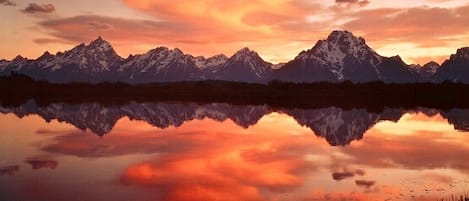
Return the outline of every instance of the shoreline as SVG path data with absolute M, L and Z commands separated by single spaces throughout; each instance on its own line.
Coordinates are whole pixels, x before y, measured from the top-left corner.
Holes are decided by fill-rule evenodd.
M 194 102 L 198 103 L 219 102 L 244 105 L 268 105 L 274 107 L 303 108 L 318 108 L 334 106 L 345 108 L 366 108 L 372 110 L 380 110 L 386 107 L 396 107 L 409 108 L 422 107 L 443 109 L 458 108 L 469 108 L 469 85 L 445 82 L 440 84 L 431 83 L 387 84 L 380 82 L 360 83 L 345 82 L 341 83 L 289 83 L 273 81 L 267 84 L 257 84 L 221 81 L 208 81 L 138 84 L 133 85 L 124 83 L 100 83 L 96 84 L 84 83 L 71 83 L 63 84 L 49 83 L 45 81 L 37 81 L 25 76 L 14 76 L 10 77 L 0 77 L 0 104 L 20 104 L 32 99 L 41 104 L 46 104 L 56 102 L 97 102 L 105 104 L 118 104 L 132 101 L 141 102 Z

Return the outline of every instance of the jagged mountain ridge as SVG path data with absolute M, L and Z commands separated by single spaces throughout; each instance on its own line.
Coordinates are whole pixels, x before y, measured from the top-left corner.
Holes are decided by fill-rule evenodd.
M 171 50 L 165 47 L 159 47 L 149 51 L 145 54 L 131 56 L 127 58 L 118 70 L 117 73 L 121 81 L 133 83 L 145 83 L 157 80 L 163 82 L 167 82 L 183 80 L 191 81 L 200 80 L 202 76 L 200 71 L 194 62 L 192 56 L 184 54 L 181 50 L 177 49 Z
M 99 36 L 96 40 L 87 45 L 81 44 L 65 52 L 58 52 L 55 56 L 46 51 L 43 55 L 34 60 L 29 60 L 18 55 L 12 62 L 7 62 L 4 66 L 0 66 L 0 74 L 4 74 L 12 71 L 27 75 L 39 80 L 47 80 L 53 82 L 68 82 L 81 81 L 90 82 L 115 81 L 116 77 L 114 73 L 117 69 L 122 64 L 123 60 L 114 50 L 111 45 L 100 37 Z
M 229 58 L 222 54 L 207 58 L 201 56 L 197 57 L 183 53 L 179 48 L 171 49 L 164 47 L 159 47 L 151 50 L 144 54 L 132 55 L 125 59 L 118 56 L 108 42 L 100 37 L 88 45 L 81 44 L 68 51 L 60 52 L 55 55 L 46 52 L 35 60 L 29 60 L 20 56 L 11 61 L 0 60 L 0 76 L 7 76 L 13 72 L 27 75 L 35 79 L 48 81 L 56 83 L 79 82 L 90 82 L 117 81 L 129 83 L 174 82 L 180 81 L 217 80 L 249 82 L 257 83 L 267 81 L 272 70 L 272 64 L 264 61 L 257 53 L 246 48 L 242 49 Z
M 464 83 L 469 84 L 469 47 L 459 48 L 456 53 L 451 55 L 449 59 L 445 61 L 434 75 L 434 82 L 442 82 L 447 81 Z
M 274 73 L 274 79 L 292 82 L 340 82 L 344 81 L 361 82 L 382 81 L 388 83 L 411 83 L 417 81 L 417 75 L 412 71 L 408 65 L 403 62 L 399 56 L 391 57 L 385 57 L 378 54 L 366 44 L 365 40 L 361 37 L 357 37 L 347 31 L 333 31 L 326 40 L 319 40 L 314 47 L 308 50 L 302 52 L 293 60 L 287 63 L 281 68 Z
M 294 71 L 297 69 L 309 69 L 314 76 L 307 77 L 308 81 L 330 81 L 342 81 L 347 80 L 356 81 L 354 80 L 370 81 L 377 78 L 376 75 L 376 70 L 372 67 L 381 62 L 382 57 L 375 52 L 371 48 L 367 46 L 363 38 L 357 38 L 347 31 L 333 31 L 326 40 L 321 40 L 316 43 L 313 48 L 302 52 L 293 60 L 284 65 L 284 67 L 278 71 L 277 75 L 280 80 L 285 79 L 289 81 L 295 81 L 295 77 L 282 77 L 282 72 L 287 71 Z M 349 77 L 353 72 L 360 73 L 359 77 L 355 78 Z M 346 65 L 354 68 L 345 68 Z M 326 76 L 320 76 L 323 72 Z M 327 78 L 329 79 L 322 79 L 322 77 Z
M 258 54 L 258 53 L 253 51 L 248 48 L 243 48 L 237 52 L 216 70 L 213 79 L 217 80 L 221 80 L 241 82 L 263 82 L 268 81 L 273 70 L 272 68 L 272 64 L 264 61 Z
M 256 52 L 246 48 L 240 50 L 230 57 L 221 54 L 208 58 L 186 54 L 177 48 L 171 49 L 164 47 L 158 47 L 143 54 L 122 58 L 117 54 L 109 43 L 100 37 L 87 45 L 81 44 L 68 51 L 59 52 L 55 55 L 46 52 L 35 60 L 31 60 L 18 56 L 10 61 L 0 59 L 0 76 L 7 76 L 13 72 L 27 75 L 39 80 L 45 80 L 58 83 L 75 82 L 89 82 L 118 81 L 130 83 L 167 82 L 209 80 L 219 80 L 258 83 L 266 83 L 272 80 L 278 80 L 292 82 L 340 82 L 344 81 L 361 82 L 380 81 L 388 83 L 440 82 L 449 81 L 469 83 L 469 48 L 461 48 L 439 67 L 436 63 L 428 63 L 422 67 L 417 65 L 407 65 L 399 56 L 389 57 L 381 56 L 368 46 L 362 37 L 358 37 L 347 31 L 334 31 L 324 40 L 318 41 L 311 49 L 301 52 L 292 60 L 284 64 L 272 64 L 263 60 Z
M 419 74 L 420 78 L 420 81 L 425 82 L 431 82 L 433 78 L 433 77 L 441 66 L 437 63 L 433 61 L 427 63 L 422 66 L 418 65 L 412 65 L 410 66 L 412 70 L 418 74 Z

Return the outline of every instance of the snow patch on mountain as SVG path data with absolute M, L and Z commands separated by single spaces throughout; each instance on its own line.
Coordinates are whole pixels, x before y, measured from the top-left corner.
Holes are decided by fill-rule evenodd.
M 272 64 L 264 61 L 258 54 L 257 52 L 253 51 L 252 52 L 249 48 L 245 47 L 237 52 L 228 60 L 224 66 L 225 68 L 230 65 L 236 63 L 241 63 L 250 68 L 252 72 L 254 72 L 258 78 L 264 78 L 268 73 L 272 71 L 272 67 L 271 69 Z
M 166 67 L 172 62 L 183 62 L 185 61 L 183 57 L 186 56 L 178 48 L 171 50 L 166 47 L 159 47 L 154 49 L 153 49 L 144 54 L 134 56 L 128 59 L 119 69 L 119 71 L 123 71 L 127 69 L 136 69 L 140 72 L 144 73 L 152 69 L 156 70 L 157 72 Z
M 204 56 L 193 57 L 192 60 L 199 69 L 204 70 L 209 70 L 214 71 L 218 70 L 218 68 L 224 64 L 228 59 L 229 58 L 222 54 L 220 54 L 208 58 L 202 57 Z
M 39 67 L 43 69 L 48 69 L 51 71 L 56 71 L 61 69 L 65 66 L 75 66 L 80 69 L 91 72 L 107 72 L 111 70 L 110 68 L 119 66 L 122 59 L 116 53 L 108 42 L 100 37 L 94 41 L 92 41 L 89 45 L 81 44 L 77 46 L 69 51 L 61 52 L 57 53 L 55 57 L 46 51 L 39 59 Z

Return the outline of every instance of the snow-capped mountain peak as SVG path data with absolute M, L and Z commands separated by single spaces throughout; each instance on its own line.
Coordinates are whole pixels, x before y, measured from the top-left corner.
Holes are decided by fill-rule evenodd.
M 358 82 L 369 82 L 373 81 L 394 82 L 410 82 L 415 81 L 414 74 L 404 62 L 398 57 L 389 58 L 381 56 L 368 46 L 363 38 L 355 36 L 351 33 L 347 31 L 334 31 L 324 40 L 319 40 L 311 49 L 301 52 L 294 60 L 289 62 L 279 69 L 274 74 L 275 79 L 296 82 L 316 82 L 320 81 L 335 82 L 347 81 Z
M 45 51 L 41 56 L 36 59 L 37 60 L 39 61 L 48 60 L 54 59 L 54 55 L 51 54 L 47 51 Z
M 181 50 L 177 48 L 173 49 L 172 50 L 167 47 L 158 47 L 149 51 L 145 54 L 143 55 L 150 56 L 157 56 L 160 58 L 164 57 L 169 60 L 172 60 L 176 58 L 184 57 L 185 55 Z
M 221 61 L 219 60 L 225 60 L 225 62 L 228 58 L 226 55 L 222 54 L 217 54 L 219 55 L 215 55 L 213 56 L 208 58 L 207 60 L 217 60 Z
M 20 55 L 17 55 L 14 59 L 10 61 L 4 60 L 0 61 L 0 73 L 4 73 L 6 72 L 15 71 L 17 72 L 22 70 L 24 66 L 25 66 L 32 61 Z
M 427 63 L 422 66 L 417 64 L 412 64 L 408 66 L 414 71 L 422 76 L 426 77 L 430 77 L 437 72 L 437 71 L 440 67 L 441 66 L 437 63 L 433 61 Z
M 379 55 L 365 43 L 365 40 L 361 37 L 354 36 L 351 32 L 345 31 L 334 31 L 326 38 L 328 39 L 318 41 L 312 49 L 300 53 L 295 59 L 298 60 L 306 60 L 313 59 L 322 65 L 327 66 L 331 69 L 332 73 L 340 80 L 345 80 L 344 69 L 347 65 L 362 66 L 360 65 L 371 66 L 376 66 L 382 61 L 382 57 Z
M 173 50 L 174 54 L 183 55 L 185 54 L 182 52 L 183 51 L 178 48 L 174 48 Z
M 142 55 L 139 56 L 157 56 L 160 58 L 164 57 L 170 60 L 172 60 L 176 58 L 185 56 L 185 55 L 181 50 L 177 48 L 173 49 L 168 49 L 170 48 L 162 46 L 153 49 Z
M 247 47 L 243 47 L 243 48 L 239 50 L 234 54 L 239 53 L 245 53 L 254 52 L 251 50 Z
M 272 70 L 271 65 L 272 67 L 272 64 L 265 61 L 261 58 L 257 52 L 253 51 L 246 47 L 238 51 L 231 57 L 228 59 L 227 63 L 231 63 L 240 62 L 253 68 L 257 68 L 260 67 L 263 69 L 267 68 L 267 65 L 270 70 Z
M 250 58 L 254 58 L 261 57 L 256 53 L 258 52 L 253 51 L 246 47 L 243 48 L 235 53 L 232 57 L 233 58 L 236 60 L 245 60 Z
M 88 45 L 82 43 L 68 51 L 62 52 L 64 53 L 59 52 L 56 56 L 49 54 L 51 53 L 46 52 L 38 59 L 39 63 L 39 67 L 43 69 L 47 69 L 53 72 L 56 71 L 63 70 L 63 67 L 74 68 L 82 69 L 87 72 L 107 72 L 111 71 L 111 68 L 117 68 L 120 64 L 122 58 L 119 56 L 117 54 L 109 43 L 100 37 L 93 41 Z
M 48 66 L 46 65 L 50 62 L 53 62 L 56 57 L 48 52 L 49 51 L 47 51 L 42 54 L 44 55 L 42 55 L 35 60 L 39 62 L 39 65 L 44 66 Z
M 100 35 L 96 40 L 92 41 L 89 45 L 88 48 L 94 50 L 106 52 L 111 50 L 114 51 L 112 47 L 109 42 L 105 41 Z
M 266 78 L 270 76 L 273 70 L 272 68 L 272 64 L 265 61 L 259 56 L 257 52 L 253 51 L 248 48 L 244 48 L 238 51 L 223 64 L 217 72 L 217 78 L 225 80 L 233 81 L 256 82 L 265 81 Z
M 228 60 L 228 57 L 222 54 L 219 54 L 208 58 L 202 57 L 204 56 L 193 57 L 192 59 L 194 63 L 199 69 L 204 70 L 216 70 Z
M 124 64 L 122 64 L 118 70 L 121 74 L 124 80 L 129 80 L 133 82 L 166 81 L 177 81 L 184 80 L 183 78 L 192 80 L 196 80 L 200 78 L 200 70 L 194 65 L 193 56 L 185 54 L 178 48 L 172 49 L 165 47 L 158 47 L 151 50 L 144 54 L 136 55 L 130 57 L 125 60 Z
M 354 36 L 351 32 L 344 30 L 345 31 L 333 30 L 329 35 L 327 39 L 327 41 L 338 41 L 342 40 L 346 41 L 357 42 L 364 44 L 365 42 L 365 41 L 362 37 L 358 37 Z
M 155 66 L 163 66 L 164 64 L 168 65 L 172 58 L 168 58 L 170 52 L 169 48 L 165 47 L 158 47 L 148 51 L 147 53 L 133 56 L 128 58 L 126 62 L 120 67 L 119 71 L 122 71 L 126 69 L 131 69 L 138 70 L 141 72 L 145 72 L 149 69 Z
M 3 71 L 9 63 L 10 62 L 4 59 L 1 59 L 0 62 L 0 73 L 3 72 Z
M 369 55 L 373 56 L 370 61 L 374 64 L 377 64 L 380 60 L 380 56 L 366 44 L 364 39 L 361 37 L 356 37 L 351 33 L 347 31 L 333 31 L 326 40 L 320 40 L 311 50 L 305 51 L 297 57 L 303 58 L 314 57 L 322 58 L 326 62 L 330 62 L 335 66 L 339 66 L 344 65 L 344 61 L 345 57 L 349 56 L 363 60 L 367 60 Z
M 148 51 L 146 54 L 159 54 L 164 52 L 168 52 L 170 51 L 169 48 L 162 46 L 155 48 Z
M 265 69 L 269 69 L 272 70 L 271 68 L 272 64 L 265 61 L 261 58 L 257 52 L 253 51 L 246 47 L 245 47 L 235 53 L 232 57 L 228 59 L 227 63 L 230 63 L 241 62 L 250 67 L 255 71 L 265 71 Z

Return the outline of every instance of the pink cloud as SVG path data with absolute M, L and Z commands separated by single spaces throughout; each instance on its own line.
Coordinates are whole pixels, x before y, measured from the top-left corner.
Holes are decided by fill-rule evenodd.
M 4 5 L 5 6 L 16 6 L 16 3 L 9 0 L 0 0 L 0 4 Z
M 356 32 L 362 33 L 366 39 L 378 41 L 383 40 L 415 43 L 423 47 L 429 47 L 445 45 L 449 41 L 445 38 L 456 35 L 467 35 L 469 32 L 461 27 L 469 27 L 469 16 L 464 13 L 469 10 L 469 6 L 462 6 L 464 7 L 450 8 L 422 7 L 403 9 L 381 9 L 360 11 L 352 15 L 355 19 L 348 22 L 343 25 L 344 28 Z
M 339 4 L 348 4 L 349 6 L 352 5 L 357 5 L 361 7 L 368 5 L 370 2 L 367 0 L 336 0 L 335 2 Z
M 52 4 L 42 4 L 42 5 L 34 3 L 30 3 L 27 7 L 22 10 L 22 12 L 27 13 L 32 13 L 30 14 L 39 13 L 50 13 L 55 11 L 55 6 Z

